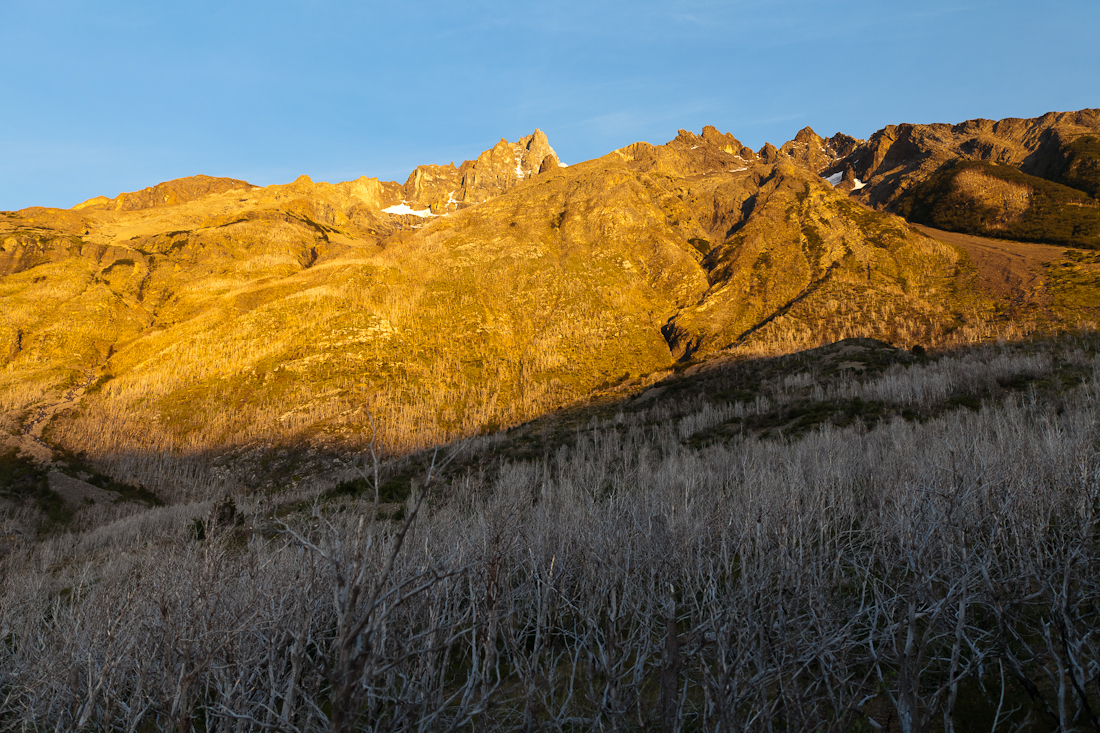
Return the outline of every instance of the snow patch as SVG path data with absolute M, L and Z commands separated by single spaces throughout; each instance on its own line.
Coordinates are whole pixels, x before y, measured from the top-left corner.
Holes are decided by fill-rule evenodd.
M 863 182 L 860 179 L 856 178 L 854 180 L 854 184 L 852 189 L 853 191 L 863 189 L 867 184 Z
M 843 172 L 837 172 L 825 178 L 826 182 L 835 187 L 842 181 L 843 177 Z
M 410 207 L 404 201 L 400 204 L 392 206 L 381 210 L 382 212 L 397 215 L 411 215 L 421 217 L 430 217 L 434 216 L 429 209 L 421 210 L 415 210 Z

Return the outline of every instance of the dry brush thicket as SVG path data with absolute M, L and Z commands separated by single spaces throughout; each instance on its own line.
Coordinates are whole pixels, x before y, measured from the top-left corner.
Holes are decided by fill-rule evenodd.
M 265 501 L 240 498 L 243 526 L 205 504 L 155 509 L 82 534 L 62 534 L 4 557 L 0 607 L 0 722 L 6 729 L 175 730 L 857 730 L 1097 730 L 1100 709 L 1100 360 L 1071 346 L 1059 353 L 988 350 L 829 383 L 808 373 L 790 374 L 757 399 L 723 406 L 685 397 L 673 411 L 661 404 L 594 423 L 543 459 L 502 462 L 492 470 L 454 472 L 413 492 L 400 519 L 380 519 L 375 503 L 348 498 L 271 518 Z M 872 426 L 820 427 L 795 440 L 744 436 L 703 443 L 692 438 L 734 417 L 762 413 L 807 391 L 822 399 L 859 398 L 921 409 L 1019 376 L 1051 379 L 1054 358 L 1073 364 L 1083 379 L 1051 394 L 1032 389 L 917 420 L 883 419 Z M 491 450 L 506 440 L 498 435 L 465 450 Z M 195 539 L 196 519 L 205 520 L 204 539 Z

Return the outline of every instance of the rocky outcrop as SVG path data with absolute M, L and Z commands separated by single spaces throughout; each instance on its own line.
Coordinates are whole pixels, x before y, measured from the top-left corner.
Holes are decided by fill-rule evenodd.
M 813 173 L 819 173 L 832 166 L 841 155 L 833 145 L 831 141 L 835 139 L 852 139 L 839 134 L 828 140 L 818 135 L 809 127 L 804 127 L 793 140 L 789 141 L 779 148 L 780 153 L 789 157 L 792 161 Z
M 98 209 L 122 211 L 134 211 L 176 205 L 195 201 L 212 194 L 217 194 L 237 190 L 249 190 L 256 187 L 242 180 L 197 175 L 168 181 L 136 192 L 122 193 L 112 199 L 100 196 L 77 205 L 73 209 Z
M 821 172 L 825 175 L 848 171 L 867 185 L 857 194 L 861 201 L 877 208 L 888 208 L 909 190 L 927 179 L 948 161 L 969 160 L 1008 164 L 1029 175 L 1056 180 L 1066 166 L 1066 147 L 1081 136 L 1100 133 L 1100 109 L 1088 109 L 1075 112 L 1051 113 L 1032 119 L 1009 118 L 998 121 L 975 119 L 956 124 L 912 124 L 890 125 L 880 130 Z
M 758 157 L 729 133 L 721 133 L 713 126 L 705 126 L 700 135 L 684 130 L 679 130 L 677 137 L 665 145 L 657 146 L 642 142 L 636 143 L 616 151 L 612 154 L 647 171 L 675 177 L 709 175 L 714 173 L 744 171 Z
M 810 172 L 824 176 L 833 173 L 839 161 L 852 153 L 863 141 L 857 139 L 839 132 L 828 138 L 821 137 L 811 127 L 805 127 L 797 133 L 794 139 L 785 143 L 778 149 L 769 143 L 764 145 L 759 154 L 761 158 L 770 162 L 778 162 L 781 158 L 785 158 Z
M 758 154 L 762 162 L 769 164 L 777 162 L 780 154 L 777 148 L 772 143 L 766 143 L 760 150 Z
M 560 167 L 560 163 L 545 134 L 537 128 L 534 133 L 511 143 L 502 138 L 493 148 L 485 151 L 475 160 L 469 160 L 457 167 L 452 163 L 448 165 L 419 165 L 410 175 L 403 187 L 404 200 L 411 204 L 420 204 L 415 208 L 430 207 L 434 214 L 452 212 L 469 205 L 485 201 L 542 172 Z

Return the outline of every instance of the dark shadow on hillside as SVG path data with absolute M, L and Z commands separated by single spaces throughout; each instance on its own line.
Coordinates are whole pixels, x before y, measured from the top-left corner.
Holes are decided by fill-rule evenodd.
M 458 451 L 441 478 L 445 484 L 465 474 L 493 474 L 509 463 L 546 459 L 594 431 L 671 430 L 670 444 L 690 449 L 746 440 L 796 441 L 814 431 L 824 429 L 868 429 L 890 420 L 927 421 L 958 410 L 977 410 L 1015 395 L 1021 399 L 1045 399 L 1055 404 L 1093 374 L 1087 364 L 1100 353 L 1100 336 L 1092 332 L 1053 339 L 982 345 L 933 352 L 916 345 L 906 350 L 872 338 L 853 338 L 789 355 L 764 358 L 721 356 L 682 365 L 658 378 L 627 379 L 589 399 L 501 431 L 474 436 L 440 448 L 444 454 Z M 164 482 L 155 492 L 173 503 L 203 500 L 233 494 L 267 498 L 279 511 L 304 510 L 313 499 L 367 498 L 372 489 L 369 454 L 336 446 L 325 449 L 284 443 L 263 448 L 249 446 L 175 454 L 119 454 L 94 460 L 88 456 L 62 455 L 60 470 L 123 494 L 125 501 L 157 501 L 133 476 L 159 474 Z M 380 465 L 380 500 L 399 507 L 432 462 L 432 449 L 385 458 Z M 12 475 L 12 489 L 41 483 L 40 469 L 30 465 L 22 478 Z

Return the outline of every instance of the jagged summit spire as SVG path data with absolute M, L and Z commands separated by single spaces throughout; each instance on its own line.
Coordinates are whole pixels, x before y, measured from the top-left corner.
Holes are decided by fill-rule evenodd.
M 558 168 L 561 164 L 546 135 L 539 129 L 513 143 L 503 138 L 492 148 L 483 152 L 474 160 L 468 160 L 457 166 L 419 165 L 410 175 L 404 186 L 404 196 L 408 202 L 430 207 L 433 213 L 442 213 L 487 200 L 538 174 Z

